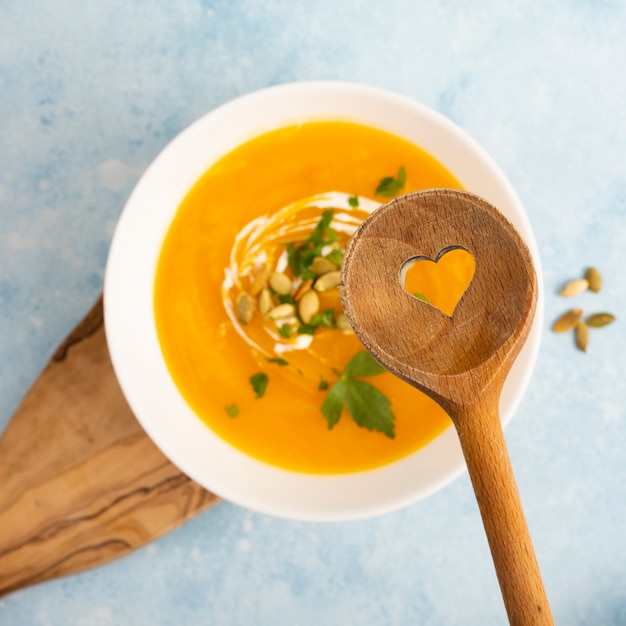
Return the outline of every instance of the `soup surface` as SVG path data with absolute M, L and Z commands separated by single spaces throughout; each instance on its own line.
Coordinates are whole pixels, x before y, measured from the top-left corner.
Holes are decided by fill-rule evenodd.
M 346 377 L 346 366 L 364 348 L 343 322 L 337 288 L 322 289 L 321 282 L 332 285 L 333 271 L 338 273 L 342 251 L 355 227 L 374 208 L 399 193 L 434 187 L 460 188 L 460 184 L 440 163 L 416 146 L 390 134 L 349 122 L 321 121 L 285 127 L 254 138 L 223 157 L 202 176 L 181 204 L 164 241 L 155 279 L 154 309 L 159 342 L 172 377 L 188 404 L 213 431 L 238 449 L 264 462 L 290 470 L 313 473 L 344 473 L 370 469 L 398 460 L 426 444 L 450 425 L 449 418 L 435 402 L 390 374 L 374 372 L 365 353 L 350 365 L 355 377 Z M 410 271 L 415 296 L 433 302 L 444 311 L 453 309 L 459 291 L 435 283 L 432 262 L 423 262 Z M 471 280 L 474 263 L 452 262 L 454 251 L 447 256 L 447 280 L 455 284 Z M 318 306 L 313 317 L 301 309 L 305 291 L 316 293 L 306 297 Z M 326 258 L 326 272 L 312 265 L 307 255 Z M 368 406 L 379 411 L 380 423 L 369 422 Z M 276 273 L 291 281 L 287 291 L 273 278 Z M 342 404 L 347 388 L 353 401 Z

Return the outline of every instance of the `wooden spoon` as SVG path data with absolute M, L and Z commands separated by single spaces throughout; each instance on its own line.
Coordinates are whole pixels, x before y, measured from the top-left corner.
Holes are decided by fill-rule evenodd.
M 530 252 L 514 228 L 496 209 L 474 194 L 444 189 L 412 193 L 398 198 L 378 209 L 361 225 L 350 242 L 342 267 L 341 300 L 345 313 L 362 343 L 388 370 L 432 397 L 446 410 L 456 427 L 484 524 L 510 623 L 514 625 L 549 625 L 553 621 L 517 489 L 502 430 L 498 407 L 502 385 L 530 330 L 537 299 L 537 283 Z M 401 283 L 402 269 L 414 258 L 438 259 L 448 248 L 462 247 L 473 255 L 476 267 L 473 280 L 450 317 L 407 293 Z

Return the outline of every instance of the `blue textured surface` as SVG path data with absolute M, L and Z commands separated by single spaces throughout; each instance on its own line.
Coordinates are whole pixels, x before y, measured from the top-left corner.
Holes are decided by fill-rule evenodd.
M 603 271 L 606 287 L 599 295 L 585 294 L 575 301 L 588 311 L 609 310 L 624 318 L 626 273 L 626 13 L 623 2 L 565 1 L 423 0 L 281 2 L 277 0 L 90 2 L 0 1 L 0 430 L 56 346 L 91 306 L 100 291 L 109 242 L 123 204 L 142 171 L 172 137 L 200 115 L 235 96 L 275 83 L 309 79 L 343 79 L 389 88 L 440 110 L 473 135 L 506 171 L 525 204 L 538 239 L 545 272 L 547 316 L 541 354 L 530 389 L 506 435 L 556 622 L 569 625 L 626 625 L 626 397 L 624 380 L 626 335 L 624 320 L 592 333 L 588 355 L 576 351 L 570 337 L 553 335 L 548 326 L 572 303 L 555 296 L 560 286 L 592 263 Z M 507 622 L 468 477 L 464 476 L 435 496 L 394 514 L 356 523 L 318 525 L 275 520 L 223 503 L 145 549 L 102 568 L 19 592 L 0 600 L 0 625 L 60 626 L 201 624 L 222 625 L 493 625 Z

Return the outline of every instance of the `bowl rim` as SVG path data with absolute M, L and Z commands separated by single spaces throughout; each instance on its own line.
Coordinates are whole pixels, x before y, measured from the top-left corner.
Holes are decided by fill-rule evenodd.
M 191 410 L 169 376 L 158 342 L 152 309 L 155 265 L 167 230 L 184 196 L 212 163 L 249 138 L 294 121 L 321 119 L 350 119 L 408 138 L 442 162 L 466 189 L 486 198 L 506 215 L 525 239 L 534 261 L 539 291 L 537 308 L 529 336 L 506 381 L 501 400 L 501 418 L 504 426 L 510 421 L 530 381 L 538 355 L 543 322 L 544 292 L 539 252 L 528 216 L 507 177 L 482 147 L 454 122 L 426 105 L 396 93 L 368 85 L 339 81 L 304 81 L 273 86 L 237 97 L 202 116 L 170 141 L 144 172 L 128 199 L 115 229 L 105 272 L 104 291 L 105 330 L 112 363 L 123 392 L 135 416 L 154 443 L 182 471 L 205 488 L 235 504 L 278 517 L 310 521 L 337 521 L 365 518 L 395 510 L 422 499 L 445 487 L 466 470 L 455 430 L 451 426 L 430 443 L 405 459 L 376 469 L 340 475 L 304 474 L 278 468 L 249 457 L 216 435 Z M 448 159 L 439 158 L 448 148 L 440 137 L 455 145 Z M 411 132 L 393 131 L 403 123 L 411 123 Z M 424 141 L 417 142 L 406 136 L 423 132 Z M 352 115 L 322 113 L 330 110 L 359 112 Z M 172 413 L 184 432 L 176 432 L 172 425 Z M 208 138 L 215 139 L 208 149 L 199 145 Z M 258 119 L 268 119 L 266 125 L 256 123 Z M 234 120 L 242 123 L 232 131 Z M 150 397 L 158 389 L 158 400 Z M 213 455 L 208 461 L 207 450 Z

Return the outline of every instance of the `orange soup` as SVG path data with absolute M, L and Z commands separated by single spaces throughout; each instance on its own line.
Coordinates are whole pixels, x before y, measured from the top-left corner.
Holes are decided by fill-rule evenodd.
M 449 426 L 449 418 L 435 402 L 387 372 L 380 373 L 350 329 L 342 313 L 336 284 L 343 252 L 352 232 L 373 207 L 400 193 L 435 187 L 462 188 L 450 172 L 420 148 L 386 132 L 347 122 L 325 121 L 293 125 L 258 136 L 224 156 L 201 177 L 182 203 L 164 241 L 156 273 L 154 308 L 159 342 L 173 380 L 192 409 L 218 435 L 244 453 L 275 466 L 301 472 L 328 474 L 367 470 L 396 461 L 422 447 Z M 459 295 L 434 286 L 429 292 L 432 271 L 426 266 L 422 275 L 410 278 L 424 292 L 435 293 L 436 305 L 445 311 L 452 308 Z M 461 283 L 470 270 L 460 263 Z

